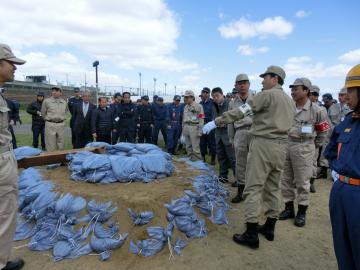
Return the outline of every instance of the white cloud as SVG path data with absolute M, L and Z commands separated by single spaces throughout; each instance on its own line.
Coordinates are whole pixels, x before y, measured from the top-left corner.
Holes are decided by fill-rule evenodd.
M 236 51 L 242 55 L 247 56 L 251 56 L 257 54 L 263 54 L 268 52 L 269 50 L 269 48 L 267 47 L 262 47 L 256 48 L 252 47 L 249 45 L 239 45 Z
M 298 10 L 295 15 L 297 18 L 303 18 L 308 16 L 312 13 L 310 11 L 300 10 Z
M 355 63 L 360 62 L 360 47 L 359 49 L 353 50 L 346 53 L 340 56 L 339 59 L 341 62 L 348 63 Z
M 49 49 L 59 48 L 71 48 L 87 54 L 89 58 L 97 58 L 101 60 L 107 60 L 119 67 L 130 69 L 140 67 L 163 70 L 180 71 L 196 68 L 198 64 L 177 59 L 174 54 L 177 48 L 176 41 L 180 34 L 180 23 L 176 15 L 167 6 L 163 0 L 138 0 L 134 1 L 128 0 L 119 1 L 115 0 L 93 1 L 82 0 L 74 1 L 69 0 L 59 1 L 50 1 L 34 0 L 30 2 L 26 0 L 13 0 L 3 5 L 0 20 L 0 34 L 2 41 L 20 49 L 27 47 L 31 50 L 41 47 L 45 47 Z
M 275 36 L 281 38 L 283 38 L 292 33 L 294 28 L 293 24 L 280 16 L 276 17 L 268 17 L 261 21 L 251 21 L 243 17 L 236 21 L 220 25 L 218 29 L 220 33 L 223 38 L 233 38 L 240 37 L 243 39 L 247 39 L 256 37 L 265 38 L 269 36 Z
M 224 15 L 221 11 L 218 15 L 218 17 L 220 20 L 224 19 Z
M 346 74 L 351 66 L 344 64 L 327 65 L 322 62 L 314 62 L 311 57 L 307 56 L 302 56 L 300 57 L 290 57 L 284 67 L 287 75 L 297 77 L 320 78 L 340 77 L 345 78 Z

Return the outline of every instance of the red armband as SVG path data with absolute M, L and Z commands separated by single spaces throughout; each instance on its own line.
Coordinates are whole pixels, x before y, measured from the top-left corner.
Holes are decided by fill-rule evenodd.
M 197 118 L 202 119 L 206 118 L 205 117 L 205 114 L 199 114 L 198 113 Z
M 329 125 L 328 121 L 325 120 L 325 121 L 315 124 L 315 129 L 316 131 L 321 133 L 330 130 L 330 123 Z

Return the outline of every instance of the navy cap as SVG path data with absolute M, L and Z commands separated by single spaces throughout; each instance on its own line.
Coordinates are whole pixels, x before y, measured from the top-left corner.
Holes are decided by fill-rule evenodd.
M 76 87 L 74 89 L 75 94 L 76 93 L 80 92 L 80 88 Z
M 329 101 L 333 100 L 333 98 L 331 94 L 329 93 L 327 93 L 323 95 L 322 98 L 324 100 L 329 100 Z
M 154 95 L 153 98 L 153 99 L 157 99 L 158 97 L 158 95 Z
M 181 96 L 179 95 L 175 95 L 173 99 L 174 100 L 181 100 Z
M 239 91 L 235 88 L 233 88 L 232 93 L 233 94 L 237 94 L 238 92 Z
M 37 96 L 43 96 L 44 97 L 45 96 L 44 92 L 40 91 L 38 91 Z
M 163 97 L 157 97 L 157 101 L 163 101 Z
M 116 98 L 122 95 L 121 94 L 120 92 L 116 92 L 114 95 L 114 98 Z
M 203 92 L 210 93 L 210 89 L 208 87 L 204 87 L 201 92 Z
M 149 98 L 147 95 L 143 95 L 145 96 L 141 96 L 142 101 L 143 100 L 147 100 L 148 102 Z

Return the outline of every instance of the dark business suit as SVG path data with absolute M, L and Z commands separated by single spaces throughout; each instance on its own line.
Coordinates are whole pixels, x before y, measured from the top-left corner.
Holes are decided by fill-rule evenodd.
M 97 109 L 95 105 L 91 103 L 89 103 L 88 110 L 85 116 L 84 117 L 83 108 L 83 102 L 80 102 L 74 106 L 73 109 L 73 114 L 74 122 L 73 127 L 75 138 L 74 144 L 74 148 L 82 148 L 88 143 L 92 141 L 91 126 L 91 119 L 93 111 L 93 110 Z

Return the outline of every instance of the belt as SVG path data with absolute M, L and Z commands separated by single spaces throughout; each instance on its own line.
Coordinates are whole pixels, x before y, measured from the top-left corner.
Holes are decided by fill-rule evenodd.
M 352 178 L 345 176 L 340 175 L 339 178 L 339 180 L 345 183 L 352 185 L 360 186 L 360 179 Z
M 262 140 L 270 142 L 273 142 L 283 144 L 288 144 L 288 140 L 284 138 L 285 139 L 279 138 L 268 138 L 260 136 L 256 136 L 256 134 L 253 138 L 258 140 Z
M 47 122 L 56 123 L 62 123 L 65 121 L 63 120 L 59 121 L 47 120 L 46 119 Z
M 186 122 L 188 123 L 184 123 L 184 125 L 195 126 L 199 125 L 199 123 L 192 123 Z
M 235 128 L 236 131 L 241 130 L 250 130 L 251 128 L 251 126 L 241 126 L 243 127 L 239 127 Z
M 3 154 L 7 152 L 12 150 L 12 146 L 8 145 L 9 146 L 4 146 L 0 147 L 0 154 Z
M 297 138 L 289 137 L 289 141 L 292 142 L 300 143 L 309 142 L 314 142 L 314 138 Z

